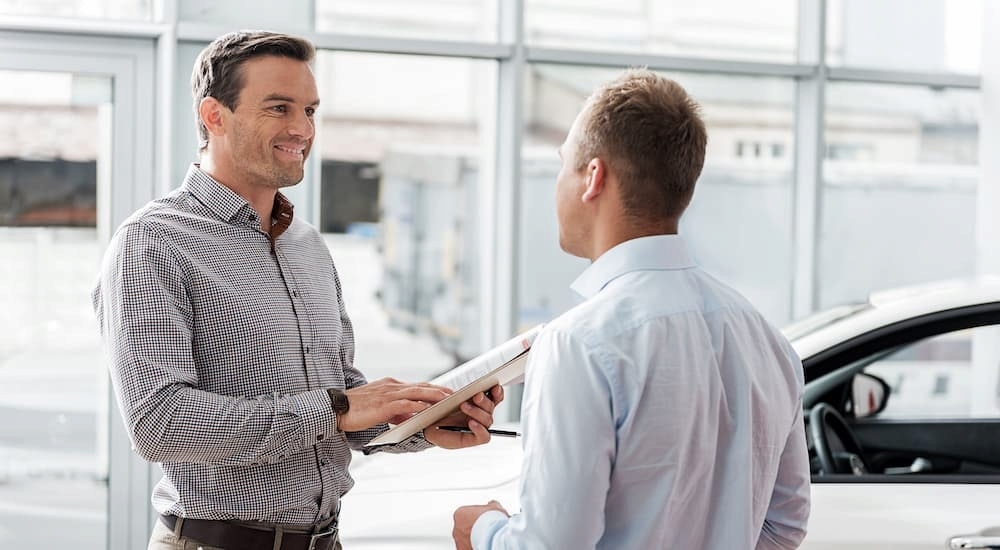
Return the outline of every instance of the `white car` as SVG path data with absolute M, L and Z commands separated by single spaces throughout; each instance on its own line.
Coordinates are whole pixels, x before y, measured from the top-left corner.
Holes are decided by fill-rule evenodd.
M 784 329 L 803 361 L 806 383 L 807 438 L 813 463 L 812 512 L 804 550 L 1000 548 L 1000 323 L 1000 282 L 993 279 L 966 283 L 944 283 L 875 294 L 867 302 L 830 309 Z M 351 467 L 358 485 L 344 498 L 341 524 L 345 549 L 366 550 L 451 548 L 452 510 L 461 505 L 498 500 L 509 510 L 518 510 L 518 481 L 521 458 L 520 440 L 495 437 L 488 445 L 460 451 L 432 450 L 416 454 L 359 456 Z

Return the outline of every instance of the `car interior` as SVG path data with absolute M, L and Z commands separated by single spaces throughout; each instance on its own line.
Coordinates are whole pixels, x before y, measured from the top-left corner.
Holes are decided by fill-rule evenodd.
M 995 476 L 1000 476 L 1000 438 L 996 437 L 1000 424 L 1000 417 L 938 416 L 880 417 L 897 395 L 886 380 L 864 369 L 923 339 L 915 338 L 909 342 L 880 349 L 869 349 L 867 355 L 833 369 L 807 383 L 804 401 L 807 438 L 814 481 L 843 481 L 912 482 L 996 482 Z

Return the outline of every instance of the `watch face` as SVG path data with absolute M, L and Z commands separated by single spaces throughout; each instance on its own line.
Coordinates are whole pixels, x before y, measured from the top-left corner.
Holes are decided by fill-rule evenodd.
M 341 414 L 347 413 L 349 409 L 349 398 L 344 392 L 337 390 L 333 390 L 329 393 L 331 394 L 333 408 L 336 413 Z

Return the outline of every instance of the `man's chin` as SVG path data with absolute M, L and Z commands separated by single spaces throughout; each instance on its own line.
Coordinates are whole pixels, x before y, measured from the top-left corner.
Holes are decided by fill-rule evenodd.
M 278 174 L 273 179 L 276 188 L 285 188 L 294 186 L 300 183 L 304 177 L 304 170 L 300 170 L 296 171 L 284 171 Z

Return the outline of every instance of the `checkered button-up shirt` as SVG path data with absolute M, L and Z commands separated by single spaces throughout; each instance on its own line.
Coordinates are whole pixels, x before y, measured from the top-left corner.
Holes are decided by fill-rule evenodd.
M 92 299 L 110 357 L 112 381 L 134 449 L 144 459 L 161 463 L 165 474 L 153 493 L 153 505 L 159 512 L 188 518 L 245 520 L 308 525 L 336 513 L 340 498 L 354 484 L 347 470 L 352 453 L 388 427 L 383 425 L 361 432 L 339 432 L 326 388 L 354 388 L 367 382 L 353 364 L 354 344 L 352 327 L 342 302 L 340 281 L 327 247 L 315 228 L 293 217 L 290 203 L 278 193 L 272 232 L 264 233 L 253 209 L 245 200 L 192 165 L 181 188 L 139 210 L 123 223 L 111 240 Z M 402 451 L 422 450 L 430 445 L 419 436 L 387 449 Z

